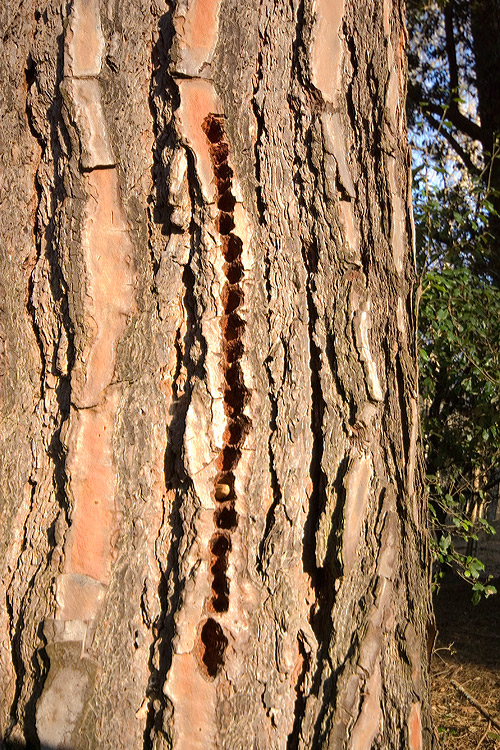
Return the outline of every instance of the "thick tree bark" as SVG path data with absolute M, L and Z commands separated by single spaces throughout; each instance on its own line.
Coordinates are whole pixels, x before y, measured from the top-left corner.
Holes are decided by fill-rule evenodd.
M 2 374 L 1 558 L 2 571 L 0 728 L 6 743 L 49 748 L 404 748 L 431 747 L 426 645 L 432 618 L 429 601 L 426 520 L 419 449 L 409 163 L 405 125 L 405 30 L 399 1 L 188 0 L 174 6 L 142 0 L 53 2 L 48 6 L 10 0 L 1 9 L 4 44 L 2 67 Z

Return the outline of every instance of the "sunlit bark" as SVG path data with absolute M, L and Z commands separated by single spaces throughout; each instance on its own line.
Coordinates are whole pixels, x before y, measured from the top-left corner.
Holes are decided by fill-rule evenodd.
M 39 8 L 35 2 L 4 3 L 2 79 L 2 343 L 2 594 L 7 605 L 0 616 L 0 727 L 9 743 L 56 748 L 328 748 L 356 750 L 431 747 L 426 646 L 430 616 L 426 522 L 419 451 L 409 165 L 405 120 L 405 31 L 399 2 L 199 0 L 168 6 L 162 2 L 75 0 Z

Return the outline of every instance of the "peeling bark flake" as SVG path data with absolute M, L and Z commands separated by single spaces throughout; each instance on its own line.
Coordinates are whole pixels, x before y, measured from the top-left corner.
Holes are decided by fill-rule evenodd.
M 380 702 L 381 694 L 381 677 L 380 664 L 376 663 L 364 686 L 364 695 L 361 710 L 352 730 L 350 739 L 348 746 L 348 750 L 371 750 L 373 741 L 379 731 L 382 714 Z
M 371 351 L 369 337 L 369 331 L 371 327 L 370 314 L 370 300 L 361 301 L 359 308 L 354 314 L 354 328 L 359 359 L 363 364 L 366 380 L 366 385 L 369 397 L 377 402 L 383 400 L 383 394 L 377 372 L 376 364 L 372 356 Z
M 311 74 L 312 82 L 322 94 L 325 100 L 330 102 L 333 106 L 337 106 L 337 101 L 341 88 L 342 63 L 343 55 L 342 40 L 340 36 L 340 32 L 344 10 L 344 0 L 314 0 L 313 9 L 315 16 L 315 22 L 312 34 L 313 44 L 311 59 Z
M 408 722 L 408 734 L 409 750 L 422 750 L 423 746 L 422 733 L 422 729 L 421 708 L 420 703 L 413 703 L 411 706 Z
M 357 560 L 360 544 L 362 527 L 365 517 L 369 495 L 371 478 L 373 469 L 371 460 L 366 457 L 360 457 L 352 460 L 344 479 L 344 485 L 346 493 L 344 508 L 344 526 L 342 542 L 342 559 L 344 576 L 348 575 L 353 569 Z

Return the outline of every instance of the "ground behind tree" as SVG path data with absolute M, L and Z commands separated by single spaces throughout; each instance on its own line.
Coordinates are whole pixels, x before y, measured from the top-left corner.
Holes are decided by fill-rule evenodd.
M 439 593 L 434 600 L 438 632 L 432 664 L 432 701 L 436 735 L 439 739 L 437 747 L 441 750 L 500 750 L 500 593 L 473 606 L 470 585 L 455 576 L 448 575 L 444 579 Z M 496 587 L 500 592 L 500 520 L 495 523 L 497 534 L 479 541 L 478 556 L 485 563 L 487 572 L 496 578 Z M 456 686 L 462 687 L 499 725 L 488 720 Z

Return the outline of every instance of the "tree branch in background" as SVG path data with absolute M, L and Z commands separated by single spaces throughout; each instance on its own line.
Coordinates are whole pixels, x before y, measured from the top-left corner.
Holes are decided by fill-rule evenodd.
M 440 121 L 444 113 L 446 118 L 451 122 L 456 129 L 472 139 L 484 144 L 485 134 L 484 129 L 477 123 L 467 117 L 460 112 L 458 105 L 455 101 L 444 103 L 436 103 L 427 99 L 428 94 L 423 90 L 421 86 L 414 83 L 408 83 L 408 97 L 426 114 L 428 112 L 438 116 Z
M 453 21 L 453 11 L 454 5 L 452 0 L 445 6 L 444 15 L 445 23 L 446 45 L 446 49 L 448 61 L 450 84 L 450 92 L 452 96 L 458 94 L 459 88 L 458 68 L 455 43 Z
M 441 133 L 462 161 L 471 174 L 476 175 L 480 175 L 480 170 L 476 167 L 471 158 L 466 151 L 460 144 L 450 131 L 443 127 L 443 124 L 430 114 L 424 110 L 424 115 L 427 121 L 436 131 Z
M 432 113 L 442 117 L 444 111 L 447 119 L 449 119 L 456 128 L 472 139 L 483 143 L 484 132 L 480 125 L 471 120 L 460 112 L 458 105 L 454 102 L 447 105 L 443 104 L 436 104 L 432 102 L 425 102 L 421 106 Z

